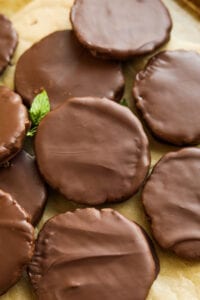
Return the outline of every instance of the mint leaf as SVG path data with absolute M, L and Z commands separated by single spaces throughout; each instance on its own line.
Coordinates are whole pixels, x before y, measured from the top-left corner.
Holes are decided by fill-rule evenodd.
M 48 96 L 46 91 L 44 89 L 42 92 L 37 95 L 34 99 L 30 109 L 29 111 L 31 120 L 34 126 L 39 125 L 40 122 L 44 117 L 50 110 L 50 105 Z
M 27 133 L 28 138 L 29 137 L 33 137 L 35 134 L 37 130 L 37 125 L 36 127 L 32 127 Z
M 126 99 L 124 97 L 120 102 L 121 105 L 127 107 L 128 107 L 128 104 Z
M 28 131 L 27 136 L 32 137 L 34 136 L 37 130 L 37 128 L 42 119 L 45 117 L 48 112 L 50 112 L 50 104 L 48 95 L 46 91 L 44 90 L 36 96 L 33 101 L 31 107 L 29 111 L 30 118 L 32 123 L 31 129 Z

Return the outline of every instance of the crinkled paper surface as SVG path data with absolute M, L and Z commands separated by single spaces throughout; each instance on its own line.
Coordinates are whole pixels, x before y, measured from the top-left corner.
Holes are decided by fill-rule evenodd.
M 19 35 L 19 44 L 11 65 L 0 79 L 1 83 L 13 88 L 13 80 L 15 65 L 20 55 L 34 43 L 51 32 L 62 29 L 71 28 L 69 20 L 69 10 L 74 0 L 0 0 L 0 12 L 4 13 L 11 18 Z M 178 258 L 174 255 L 163 251 L 158 247 L 156 247 L 159 255 L 161 266 L 161 272 L 152 287 L 149 295 L 148 300 L 200 300 L 200 262 L 189 262 Z M 164 47 L 171 50 L 176 49 L 192 49 L 200 52 L 200 23 L 198 17 L 185 10 L 185 6 L 181 7 L 179 3 L 174 0 L 163 0 L 170 10 L 173 20 L 174 26 L 171 41 Z M 134 220 L 140 224 L 150 233 L 149 229 L 140 200 L 139 194 L 133 198 L 123 203 L 109 206 L 117 210 L 130 219 Z M 52 191 L 50 194 L 48 204 L 43 217 L 35 233 L 48 218 L 58 213 L 64 212 L 68 210 L 73 210 L 78 206 L 71 202 L 66 201 L 63 197 Z M 27 279 L 25 275 L 24 278 L 4 295 L 0 297 L 1 300 L 31 300 L 35 299 Z M 131 88 L 136 72 L 141 69 L 147 60 L 147 58 L 140 58 L 126 64 L 124 69 L 127 79 L 127 84 L 125 96 L 128 100 L 135 114 L 131 96 Z M 163 154 L 176 148 L 158 142 L 150 136 L 148 132 L 150 140 L 152 159 L 152 166 Z

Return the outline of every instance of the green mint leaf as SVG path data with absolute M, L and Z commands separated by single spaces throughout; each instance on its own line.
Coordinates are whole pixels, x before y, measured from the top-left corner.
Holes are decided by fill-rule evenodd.
M 126 99 L 124 97 L 120 102 L 121 105 L 127 107 L 128 107 L 128 104 Z
M 28 138 L 29 137 L 33 137 L 35 134 L 37 130 L 37 125 L 36 127 L 32 127 L 27 133 Z
M 42 119 L 43 119 L 50 110 L 50 104 L 48 95 L 46 91 L 44 90 L 36 96 L 33 101 L 31 107 L 29 111 L 30 118 L 32 123 L 31 129 L 28 131 L 27 136 L 32 137 L 34 136 L 37 130 L 37 128 Z
M 40 122 L 44 117 L 50 110 L 50 105 L 48 96 L 46 91 L 44 90 L 34 98 L 33 102 L 29 111 L 31 120 L 34 126 L 39 125 Z

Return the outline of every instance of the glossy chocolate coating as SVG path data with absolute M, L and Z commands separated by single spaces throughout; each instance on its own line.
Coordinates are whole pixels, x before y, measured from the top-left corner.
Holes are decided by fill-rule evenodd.
M 141 112 L 144 119 L 155 136 L 164 141 L 177 145 L 190 145 L 200 143 L 200 124 L 199 120 L 200 104 L 200 55 L 191 51 L 165 51 L 160 53 L 151 59 L 144 70 L 138 73 L 133 90 L 136 101 L 136 105 Z
M 25 267 L 28 263 L 32 257 L 34 249 L 34 230 L 32 226 L 29 222 L 29 218 L 27 214 L 13 199 L 10 195 L 0 190 L 0 256 L 1 260 L 0 267 L 0 296 L 4 293 L 13 285 L 19 280 Z
M 46 181 L 54 188 L 59 190 L 66 198 L 79 203 L 94 205 L 106 202 L 114 202 L 128 199 L 137 192 L 144 180 L 148 171 L 150 162 L 148 142 L 147 138 L 139 121 L 130 110 L 105 98 L 88 98 L 73 98 L 68 100 L 56 110 L 51 112 L 43 119 L 38 128 L 35 141 L 36 156 L 39 168 Z
M 46 200 L 47 194 L 45 184 L 41 178 L 34 158 L 24 151 L 21 151 L 15 158 L 10 161 L 9 167 L 4 168 L 0 168 L 0 189 L 11 194 L 14 199 L 22 206 L 29 215 L 31 219 L 31 223 L 36 224 L 39 220 L 43 211 Z
M 95 58 L 79 44 L 71 30 L 54 32 L 34 45 L 23 54 L 19 60 L 16 68 L 15 81 L 16 90 L 22 97 L 28 106 L 32 103 L 34 96 L 43 88 L 45 88 L 50 98 L 51 105 L 51 109 L 55 108 L 70 97 L 78 96 L 89 96 L 106 97 L 113 100 L 119 101 L 122 95 L 124 86 L 124 80 L 121 67 L 119 63 L 102 61 Z
M 0 85 L 0 164 L 4 163 L 16 155 L 21 148 L 22 148 L 24 139 L 29 125 L 28 113 L 25 107 L 22 102 L 21 97 L 6 87 Z
M 151 52 L 169 40 L 172 23 L 168 10 L 160 0 L 116 0 L 112 1 L 108 0 L 76 0 L 71 11 L 71 21 L 75 33 L 80 42 L 91 51 L 93 55 L 108 58 L 112 58 L 122 60 L 130 58 L 137 55 L 145 54 Z
M 12 24 L 4 15 L 0 14 L 0 74 L 2 73 L 9 63 L 17 45 L 18 39 L 18 38 L 17 34 L 12 25 Z
M 186 148 L 176 152 L 172 152 L 165 155 L 154 168 L 152 173 L 146 184 L 142 194 L 142 199 L 147 215 L 150 217 L 153 234 L 155 238 L 162 248 L 174 251 L 178 256 L 189 259 L 200 259 L 200 175 L 200 149 L 196 148 Z
M 39 235 L 37 242 L 34 256 L 29 269 L 29 273 L 32 283 L 39 300 L 63 300 L 67 299 L 74 300 L 108 300 L 112 299 L 119 300 L 145 300 L 149 290 L 158 273 L 158 262 L 155 254 L 143 230 L 135 223 L 130 221 L 115 211 L 110 209 L 106 209 L 99 211 L 95 209 L 80 209 L 73 212 L 69 212 L 57 216 L 48 221 L 44 226 Z

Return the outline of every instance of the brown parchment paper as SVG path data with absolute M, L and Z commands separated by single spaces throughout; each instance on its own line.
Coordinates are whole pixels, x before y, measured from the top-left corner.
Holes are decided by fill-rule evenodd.
M 69 10 L 74 0 L 0 0 L 0 10 L 11 18 L 18 33 L 20 41 L 12 63 L 0 79 L 0 83 L 13 88 L 13 80 L 15 65 L 20 55 L 34 43 L 51 32 L 62 29 L 71 28 L 69 20 Z M 156 245 L 161 265 L 161 271 L 157 279 L 151 289 L 147 300 L 200 300 L 200 262 L 189 262 L 178 258 L 173 254 L 163 251 Z M 176 49 L 184 49 L 200 51 L 200 24 L 198 16 L 194 14 L 178 1 L 172 0 L 164 0 L 164 2 L 171 12 L 174 24 L 171 41 L 164 47 L 171 50 Z M 140 193 L 124 203 L 106 206 L 111 207 L 117 210 L 129 219 L 134 220 L 140 224 L 150 233 L 150 231 L 140 200 Z M 40 223 L 36 229 L 36 234 L 48 218 L 56 214 L 79 207 L 73 203 L 68 201 L 54 191 L 50 191 L 47 207 Z M 134 108 L 131 90 L 136 72 L 143 67 L 147 60 L 147 56 L 142 58 L 138 58 L 124 65 L 124 70 L 127 81 L 125 95 L 133 112 L 137 114 Z M 1 300 L 32 300 L 35 298 L 25 273 L 23 278 L 11 289 L 4 295 L 0 297 Z M 164 154 L 175 149 L 174 147 L 163 144 L 155 140 L 148 132 L 145 128 L 150 141 L 152 160 L 152 166 Z M 31 152 L 30 140 L 26 140 L 25 147 Z
M 200 14 L 200 0 L 179 0 L 186 3 L 184 4 L 187 6 L 188 6 L 194 11 L 198 14 Z

